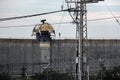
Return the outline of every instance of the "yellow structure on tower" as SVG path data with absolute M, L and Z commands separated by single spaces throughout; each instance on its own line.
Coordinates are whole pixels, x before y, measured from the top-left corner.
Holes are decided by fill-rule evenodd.
M 32 36 L 35 35 L 36 35 L 37 40 L 40 41 L 45 41 L 43 42 L 48 41 L 49 41 L 53 38 L 51 38 L 51 34 L 54 34 L 55 36 L 55 31 L 52 25 L 48 23 L 45 23 L 46 19 L 42 20 L 41 19 L 42 24 L 36 24 L 34 28 L 33 27 Z

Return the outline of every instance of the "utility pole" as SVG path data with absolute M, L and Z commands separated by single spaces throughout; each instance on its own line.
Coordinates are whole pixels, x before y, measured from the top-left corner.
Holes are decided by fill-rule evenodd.
M 86 43 L 87 37 L 87 13 L 86 4 L 89 3 L 96 3 L 100 1 L 105 1 L 103 0 L 66 0 L 67 5 L 69 10 L 69 12 L 72 18 L 76 24 L 77 42 L 77 47 L 76 60 L 77 58 L 76 63 L 76 80 L 86 80 L 90 79 L 87 77 L 89 77 L 87 69 L 88 64 L 87 66 L 87 47 L 86 49 L 87 45 Z

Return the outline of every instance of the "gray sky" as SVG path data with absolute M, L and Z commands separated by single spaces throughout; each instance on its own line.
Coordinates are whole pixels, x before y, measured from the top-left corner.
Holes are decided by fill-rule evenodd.
M 34 38 L 32 37 L 31 36 L 32 30 L 34 26 L 34 25 L 40 23 L 40 20 L 43 19 L 47 19 L 47 22 L 52 24 L 54 26 L 56 33 L 56 38 L 58 38 L 58 34 L 60 31 L 62 39 L 63 38 L 75 38 L 76 34 L 76 28 L 74 24 L 53 24 L 56 23 L 66 22 L 73 21 L 67 12 L 60 12 L 62 13 L 58 13 L 41 16 L 29 18 L 16 20 L 5 21 L 0 22 L 0 34 L 0 38 Z M 66 4 L 64 1 L 64 0 L 27 0 L 0 0 L 0 18 L 10 17 L 27 15 L 31 14 L 35 14 L 40 13 L 52 11 L 59 10 L 61 9 L 61 5 L 64 5 L 64 8 L 66 8 Z M 108 38 L 116 39 L 120 39 L 120 25 L 114 20 L 116 19 L 110 19 L 108 20 L 89 21 L 88 22 L 88 38 L 95 38 L 95 39 L 99 38 L 103 39 Z M 99 2 L 101 3 L 88 4 L 87 7 L 88 20 L 92 19 L 108 17 L 113 17 L 110 12 L 106 7 L 103 2 Z M 120 16 L 120 0 L 105 0 L 105 2 L 109 7 L 115 16 Z M 12 26 L 18 26 L 21 25 L 33 25 L 33 26 L 21 27 L 9 27 Z M 8 28 L 1 28 L 7 26 L 8 26 Z M 120 21 L 120 20 L 118 17 L 117 19 Z

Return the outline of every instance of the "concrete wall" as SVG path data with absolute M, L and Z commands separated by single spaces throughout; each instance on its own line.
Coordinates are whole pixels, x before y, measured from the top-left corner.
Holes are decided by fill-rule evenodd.
M 30 74 L 38 73 L 43 71 L 47 68 L 51 68 L 60 72 L 67 72 L 71 74 L 75 74 L 75 68 L 76 62 L 75 64 L 76 54 L 76 41 L 74 40 L 66 40 L 68 39 L 62 40 L 53 40 L 50 45 L 50 43 L 40 43 L 35 40 L 27 39 L 0 39 L 0 67 L 1 73 L 4 72 L 8 72 L 11 74 L 20 74 L 21 70 L 21 67 L 24 66 L 27 68 L 27 73 Z M 87 45 L 88 59 L 89 62 L 88 62 L 90 69 L 90 74 L 94 74 L 98 73 L 101 68 L 101 64 L 108 68 L 111 68 L 115 66 L 120 66 L 120 40 L 88 40 L 86 41 Z
M 49 64 L 50 64 L 50 44 L 48 43 L 40 43 L 34 40 L 27 40 L 11 39 L 0 39 L 0 68 L 1 73 L 3 72 L 11 74 L 21 74 L 21 71 L 22 67 L 28 68 L 27 69 L 27 73 L 31 74 L 33 73 L 37 73 L 41 71 L 40 69 Z
M 76 62 L 75 64 L 76 60 L 75 62 L 76 58 L 76 43 L 75 45 L 76 41 L 74 40 L 54 40 L 53 42 L 52 40 L 51 49 L 51 59 L 52 63 L 51 61 L 51 66 L 53 69 L 57 69 L 57 71 L 63 72 L 67 72 L 71 74 L 75 74 Z
M 87 45 L 88 50 L 89 64 L 90 68 L 90 72 L 93 73 L 98 73 L 100 70 L 102 66 L 99 65 L 102 65 L 108 68 L 112 68 L 116 66 L 120 66 L 120 40 L 89 40 L 87 41 L 88 47 Z

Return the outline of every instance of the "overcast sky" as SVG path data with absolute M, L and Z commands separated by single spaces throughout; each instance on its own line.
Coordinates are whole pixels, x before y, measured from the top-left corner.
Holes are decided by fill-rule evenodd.
M 71 23 L 65 24 L 56 24 L 54 23 L 59 23 L 72 21 L 71 17 L 69 16 L 68 12 L 60 12 L 62 13 L 57 13 L 41 16 L 29 18 L 21 19 L 17 20 L 3 21 L 0 22 L 0 38 L 34 38 L 32 37 L 31 36 L 32 30 L 35 24 L 41 23 L 40 22 L 40 20 L 43 19 L 47 19 L 47 22 L 52 24 L 54 26 L 56 33 L 56 38 L 58 38 L 58 34 L 60 31 L 61 35 L 61 38 L 75 38 L 76 34 L 76 28 L 74 24 L 69 24 Z M 66 4 L 64 0 L 0 0 L 0 18 L 10 17 L 19 16 L 29 15 L 34 14 L 47 12 L 52 11 L 59 10 L 61 9 L 61 5 L 64 5 L 64 8 L 66 8 Z M 88 24 L 88 38 L 103 39 L 109 39 L 107 38 L 116 39 L 120 39 L 120 25 L 116 22 L 114 18 L 113 19 L 103 20 L 92 21 L 88 21 L 87 26 Z M 87 7 L 88 20 L 92 19 L 108 17 L 114 17 L 105 5 L 104 2 L 98 2 L 100 3 L 88 4 Z M 120 16 L 120 0 L 105 0 L 105 2 L 109 7 L 114 15 L 115 16 Z M 25 27 L 24 26 L 25 25 L 31 25 L 29 26 Z M 24 27 L 20 27 L 20 25 L 24 25 L 22 26 Z M 118 17 L 117 19 L 120 21 L 120 20 Z M 3 27 L 7 27 L 8 28 L 3 28 Z M 14 27 L 11 27 L 12 26 Z

